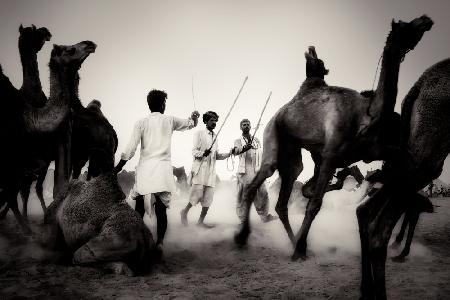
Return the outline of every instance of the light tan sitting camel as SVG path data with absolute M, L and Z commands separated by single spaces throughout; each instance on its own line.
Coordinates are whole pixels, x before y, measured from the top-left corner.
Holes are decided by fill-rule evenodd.
M 383 171 L 385 178 L 385 183 L 382 188 L 357 209 L 357 214 L 359 225 L 362 250 L 362 273 L 361 290 L 363 299 L 386 299 L 385 276 L 385 266 L 388 243 L 394 227 L 401 215 L 414 206 L 416 192 L 427 186 L 430 182 L 441 174 L 444 162 L 450 151 L 450 58 L 434 65 L 425 71 L 403 100 L 401 114 L 402 127 L 401 136 L 401 146 L 399 155 L 392 160 L 386 161 Z
M 337 167 L 345 167 L 360 160 L 369 161 L 381 159 L 390 155 L 390 148 L 384 145 L 389 138 L 390 131 L 386 125 L 392 116 L 397 94 L 397 84 L 400 64 L 407 52 L 415 47 L 425 32 L 431 28 L 433 22 L 428 17 L 423 16 L 408 23 L 392 21 L 392 29 L 384 46 L 382 65 L 378 85 L 373 97 L 369 99 L 358 92 L 351 89 L 327 85 L 323 79 L 326 74 L 316 67 L 323 64 L 311 50 L 305 56 L 307 60 L 306 69 L 307 78 L 296 95 L 274 115 L 266 127 L 264 134 L 264 148 L 261 168 L 244 193 L 244 199 L 249 209 L 258 188 L 277 168 L 282 182 L 276 210 L 292 242 L 296 241 L 288 219 L 287 205 L 293 183 L 303 169 L 301 153 L 302 148 L 311 152 L 315 165 L 314 176 L 303 188 L 303 193 L 309 200 L 292 259 L 306 259 L 307 237 L 310 227 L 322 204 L 322 198 L 332 175 Z M 240 231 L 235 235 L 235 242 L 241 245 L 245 244 L 250 231 L 248 210 Z
M 142 218 L 125 202 L 125 196 L 120 187 L 115 174 L 111 173 L 101 175 L 88 181 L 73 180 L 65 194 L 58 198 L 49 206 L 45 219 L 47 226 L 45 245 L 62 250 L 67 255 L 71 255 L 73 264 L 96 266 L 110 270 L 118 274 L 130 275 L 147 273 L 152 265 L 152 260 L 159 257 L 151 232 L 143 222 Z

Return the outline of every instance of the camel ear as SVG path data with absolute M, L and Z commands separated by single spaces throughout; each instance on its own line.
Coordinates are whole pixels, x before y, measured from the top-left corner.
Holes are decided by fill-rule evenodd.
M 32 29 L 35 30 L 36 30 L 36 27 L 33 23 L 32 25 Z
M 22 25 L 23 24 L 20 24 L 19 31 L 19 33 L 22 33 L 23 29 L 24 29 Z

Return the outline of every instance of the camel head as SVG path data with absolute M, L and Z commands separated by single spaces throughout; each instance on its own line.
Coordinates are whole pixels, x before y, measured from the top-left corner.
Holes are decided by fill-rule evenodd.
M 19 40 L 19 48 L 24 50 L 29 51 L 35 54 L 41 50 L 45 42 L 50 40 L 52 36 L 48 29 L 43 27 L 37 29 L 33 24 L 31 27 L 24 27 L 20 24 L 19 31 L 20 35 Z
M 403 58 L 409 50 L 413 50 L 420 40 L 425 32 L 431 29 L 433 22 L 430 18 L 425 15 L 415 19 L 408 23 L 402 21 L 396 22 L 393 20 L 391 24 L 392 29 L 388 37 L 386 46 L 397 55 L 401 58 Z
M 94 53 L 96 48 L 96 44 L 90 41 L 83 41 L 71 46 L 59 45 L 54 44 L 53 49 L 51 53 L 50 66 L 51 68 L 62 69 L 73 72 L 77 72 L 80 68 L 85 59 L 92 53 Z
M 307 78 L 315 77 L 319 78 L 324 79 L 324 76 L 328 74 L 329 70 L 325 68 L 324 63 L 322 60 L 317 57 L 317 54 L 314 46 L 310 46 L 309 48 L 308 46 L 308 52 L 305 52 L 306 64 L 306 74 Z

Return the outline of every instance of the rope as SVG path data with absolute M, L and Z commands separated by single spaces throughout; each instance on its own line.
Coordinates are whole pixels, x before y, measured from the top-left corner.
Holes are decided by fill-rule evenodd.
M 234 155 L 230 155 L 227 159 L 226 162 L 228 172 L 229 171 L 234 171 L 234 166 L 235 164 L 234 159 Z M 229 166 L 229 165 L 229 161 L 231 161 L 231 170 Z
M 383 56 L 383 54 L 381 54 L 380 58 L 379 58 L 375 74 L 372 85 L 372 92 L 374 89 L 374 84 L 377 76 L 380 63 Z

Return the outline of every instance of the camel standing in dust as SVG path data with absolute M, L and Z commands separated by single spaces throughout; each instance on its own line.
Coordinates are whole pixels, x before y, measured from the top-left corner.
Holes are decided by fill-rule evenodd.
M 47 97 L 43 91 L 40 79 L 37 57 L 37 53 L 41 50 L 45 42 L 51 40 L 51 34 L 47 28 L 43 27 L 38 29 L 33 25 L 30 27 L 24 27 L 20 24 L 19 31 L 20 35 L 19 36 L 18 46 L 22 65 L 23 76 L 23 80 L 20 92 L 28 103 L 34 106 L 39 107 L 44 106 L 47 101 Z M 22 181 L 20 191 L 23 203 L 23 208 L 22 213 L 26 219 L 27 217 L 27 211 L 29 191 L 26 187 L 31 184 L 35 177 L 33 172 L 27 172 L 27 174 Z M 57 147 L 52 140 L 52 136 L 40 137 L 38 137 L 40 145 L 47 145 L 44 147 Z M 37 184 L 36 191 L 42 208 L 45 213 L 46 207 L 42 192 L 42 187 L 40 190 Z M 7 209 L 2 212 L 2 216 L 6 215 Z
M 421 39 L 425 31 L 429 30 L 433 23 L 428 17 L 423 16 L 408 23 L 392 21 L 392 29 L 386 41 L 378 85 L 373 97 L 369 99 L 356 91 L 342 87 L 328 86 L 323 79 L 327 72 L 320 73 L 320 66 L 324 67 L 313 51 L 304 54 L 307 60 L 306 71 L 307 78 L 294 98 L 276 113 L 265 128 L 264 137 L 264 150 L 261 168 L 244 193 L 244 198 L 247 205 L 247 214 L 240 231 L 235 237 L 236 244 L 244 245 L 250 232 L 248 213 L 257 189 L 278 168 L 282 183 L 276 209 L 291 241 L 295 244 L 295 239 L 288 217 L 287 205 L 293 183 L 303 169 L 301 150 L 303 148 L 311 152 L 315 165 L 313 178 L 303 188 L 303 193 L 309 200 L 292 259 L 306 259 L 307 236 L 313 220 L 321 208 L 323 195 L 331 177 L 337 167 L 344 167 L 360 160 L 367 162 L 387 158 L 393 150 L 386 146 L 386 141 L 391 139 L 388 124 L 396 102 L 397 86 L 400 64 L 407 52 L 413 49 Z
M 424 72 L 408 93 L 402 103 L 401 117 L 402 125 L 400 154 L 394 159 L 386 161 L 383 171 L 386 181 L 382 188 L 357 209 L 357 216 L 359 225 L 362 250 L 362 271 L 361 290 L 363 299 L 386 299 L 385 276 L 385 265 L 389 240 L 395 225 L 402 214 L 416 204 L 415 194 L 426 186 L 441 174 L 444 162 L 450 151 L 450 57 L 432 66 Z
M 9 147 L 0 147 L 0 157 L 7 157 L 0 173 L 1 201 L 6 202 L 13 211 L 19 223 L 25 232 L 31 231 L 19 211 L 17 205 L 17 195 L 21 181 L 29 167 L 28 162 L 33 160 L 33 150 L 36 146 L 33 142 L 42 134 L 58 133 L 67 136 L 67 132 L 61 132 L 61 127 L 65 127 L 70 119 L 70 106 L 74 83 L 78 75 L 78 71 L 86 58 L 95 51 L 95 43 L 85 41 L 72 46 L 62 46 L 54 45 L 49 63 L 51 80 L 50 97 L 43 107 L 39 108 L 33 106 L 26 101 L 5 75 L 1 71 L 0 78 L 0 93 L 1 99 L 5 99 L 0 116 L 0 139 L 8 142 Z M 59 156 L 61 165 L 67 166 L 69 149 L 64 147 L 70 147 L 70 143 L 60 148 Z
M 72 115 L 71 154 L 71 162 L 72 166 L 64 167 L 64 175 L 67 181 L 73 165 L 73 177 L 78 178 L 82 168 L 89 159 L 90 162 L 88 173 L 89 178 L 111 170 L 114 165 L 114 157 L 118 144 L 116 132 L 100 110 L 101 104 L 97 99 L 93 101 L 84 109 L 78 97 L 78 87 L 79 79 L 76 80 L 76 96 L 72 98 L 71 107 L 75 108 Z M 27 102 L 39 107 L 45 104 L 47 99 L 43 92 L 40 80 L 36 53 L 41 49 L 45 41 L 50 39 L 51 33 L 45 28 L 38 29 L 34 26 L 24 28 L 20 26 L 19 48 L 23 69 L 23 84 L 20 91 Z M 36 138 L 35 145 L 39 145 L 34 148 L 33 160 L 30 164 L 32 169 L 27 172 L 20 185 L 20 191 L 23 202 L 23 216 L 27 218 L 28 199 L 32 182 L 36 180 L 36 192 L 42 208 L 45 213 L 45 203 L 43 195 L 43 185 L 51 160 L 57 160 L 56 153 L 58 139 L 53 135 L 40 136 Z M 0 218 L 4 218 L 10 206 L 6 206 L 0 214 Z M 58 192 L 62 189 L 55 186 L 54 191 Z M 61 177 L 57 171 L 55 178 Z M 58 181 L 64 183 L 65 179 Z
M 141 217 L 125 202 L 125 196 L 117 180 L 117 175 L 110 173 L 98 176 L 89 181 L 72 180 L 65 194 L 55 199 L 49 207 L 45 217 L 46 231 L 44 231 L 44 244 L 55 249 L 62 250 L 65 255 L 70 254 L 72 261 L 75 265 L 86 265 L 97 266 L 112 271 L 117 274 L 134 275 L 147 273 L 152 265 L 152 260 L 159 257 L 151 232 L 143 222 Z

